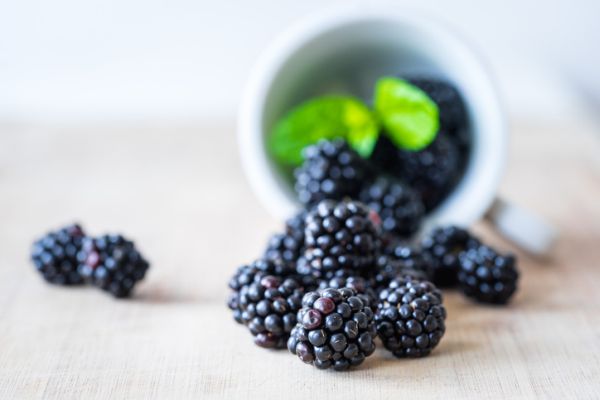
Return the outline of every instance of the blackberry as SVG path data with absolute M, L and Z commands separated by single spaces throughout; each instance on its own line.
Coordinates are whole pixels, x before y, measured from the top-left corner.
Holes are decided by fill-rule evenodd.
M 321 278 L 331 277 L 337 270 L 349 270 L 354 271 L 356 275 L 366 275 L 374 268 L 375 255 L 379 248 L 379 228 L 374 221 L 377 219 L 376 214 L 371 212 L 365 205 L 359 202 L 347 200 L 340 202 L 326 200 L 319 203 L 306 217 L 305 238 L 306 249 L 304 255 L 306 266 L 305 270 L 309 271 L 315 276 Z
M 435 229 L 424 238 L 421 243 L 423 251 L 429 254 L 433 261 L 433 273 L 432 282 L 441 287 L 452 287 L 456 285 L 458 281 L 458 272 L 460 267 L 459 254 L 463 251 L 479 244 L 478 240 L 470 235 L 468 231 L 456 226 L 448 226 Z
M 341 139 L 330 141 L 323 141 L 308 147 L 304 151 L 304 164 L 294 171 L 295 179 L 295 188 L 300 202 L 307 206 L 312 206 L 325 199 L 341 200 L 346 197 L 355 198 L 358 194 L 362 184 L 368 175 L 366 162 Z
M 304 210 L 286 221 L 285 229 L 285 233 L 275 234 L 270 239 L 266 250 L 265 251 L 265 258 L 271 260 L 276 260 L 281 259 L 294 268 L 297 261 L 303 252 L 304 242 L 304 221 L 306 214 Z
M 83 283 L 83 279 L 77 270 L 78 265 L 77 258 L 77 254 L 81 247 L 85 235 L 81 227 L 77 224 L 73 224 L 65 227 L 57 231 L 49 233 L 35 242 L 32 247 L 31 256 L 32 261 L 35 267 L 42 275 L 47 282 L 60 285 L 77 285 Z
M 259 259 L 247 265 L 240 266 L 230 280 L 228 286 L 232 291 L 228 300 L 228 306 L 233 312 L 234 319 L 239 323 L 243 323 L 242 318 L 242 311 L 239 304 L 239 295 L 242 288 L 251 284 L 259 282 L 265 276 L 270 275 L 282 278 L 288 277 L 295 272 L 290 266 L 281 259 Z
M 97 238 L 87 238 L 83 241 L 82 248 L 78 255 L 79 266 L 78 271 L 85 280 L 118 298 L 129 297 L 136 283 L 143 279 L 150 265 L 135 247 L 133 242 L 126 239 L 120 235 L 105 235 Z
M 441 129 L 446 131 L 454 135 L 459 135 L 466 130 L 468 120 L 466 108 L 461 95 L 455 86 L 444 80 L 426 77 L 414 77 L 408 79 L 409 82 L 424 91 L 437 105 L 439 110 L 440 124 Z
M 374 353 L 376 332 L 372 310 L 365 300 L 357 295 L 356 291 L 350 288 L 337 289 L 329 288 L 315 292 L 309 292 L 302 298 L 302 308 L 298 314 L 298 323 L 294 328 L 288 341 L 287 346 L 290 352 L 297 355 L 303 362 L 311 364 L 320 369 L 332 368 L 336 370 L 345 370 L 352 366 L 356 366 L 362 363 L 364 359 Z
M 465 295 L 481 302 L 495 304 L 505 304 L 516 291 L 519 274 L 516 268 L 516 258 L 512 255 L 502 256 L 487 246 L 481 245 L 467 250 L 459 255 L 460 264 L 460 269 L 458 273 L 458 278 L 461 288 Z
M 462 172 L 460 165 L 461 158 L 456 144 L 450 140 L 445 132 L 439 132 L 435 140 L 424 149 L 416 152 L 402 150 L 398 150 L 395 174 L 418 192 L 427 212 L 432 210 L 444 200 L 459 179 Z
M 296 324 L 296 316 L 301 307 L 304 291 L 300 283 L 292 278 L 283 279 L 269 275 L 265 275 L 258 281 L 242 287 L 239 294 L 239 308 L 241 312 L 241 322 L 248 327 L 254 338 L 254 342 L 259 346 L 267 348 L 283 348 L 293 328 Z
M 360 194 L 359 199 L 377 213 L 381 219 L 381 227 L 383 231 L 402 237 L 409 237 L 419 229 L 425 212 L 423 204 L 419 196 L 419 194 L 406 185 L 398 181 L 384 177 L 380 177 L 362 190 Z
M 443 305 L 441 292 L 430 282 L 409 277 L 393 280 L 388 288 L 381 292 L 379 306 L 375 316 L 375 321 L 378 334 L 385 348 L 392 352 L 395 357 L 420 357 L 428 355 L 439 343 L 445 332 L 445 325 L 446 311 Z
M 375 276 L 375 285 L 378 291 L 385 289 L 395 279 L 401 276 L 410 276 L 427 280 L 432 280 L 434 272 L 434 262 L 432 258 L 428 253 L 407 245 L 398 245 L 387 250 L 387 254 L 381 254 L 377 260 L 377 272 Z

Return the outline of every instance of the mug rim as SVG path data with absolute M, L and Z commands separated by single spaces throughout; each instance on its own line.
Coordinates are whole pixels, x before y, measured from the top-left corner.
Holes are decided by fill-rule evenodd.
M 507 135 L 505 119 L 498 93 L 489 70 L 479 55 L 468 42 L 444 22 L 409 11 L 390 11 L 372 7 L 368 8 L 343 8 L 304 19 L 293 25 L 272 42 L 253 67 L 240 104 L 238 124 L 238 145 L 244 169 L 255 194 L 271 214 L 285 218 L 297 211 L 300 206 L 297 200 L 283 185 L 288 185 L 272 166 L 263 138 L 265 134 L 262 123 L 266 100 L 275 78 L 288 59 L 307 43 L 336 29 L 357 23 L 384 21 L 395 24 L 410 25 L 430 34 L 438 40 L 459 49 L 468 59 L 472 72 L 479 76 L 480 94 L 486 95 L 487 112 L 484 119 L 479 115 L 474 116 L 486 131 L 486 136 L 476 135 L 467 168 L 461 180 L 445 200 L 426 217 L 425 228 L 438 224 L 468 225 L 482 217 L 493 202 L 504 170 L 507 146 Z

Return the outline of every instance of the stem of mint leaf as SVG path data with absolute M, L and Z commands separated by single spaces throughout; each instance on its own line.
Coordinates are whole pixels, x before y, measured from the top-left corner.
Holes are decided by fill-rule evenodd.
M 435 102 L 422 90 L 404 80 L 392 77 L 383 77 L 376 82 L 374 108 L 389 138 L 400 148 L 411 151 L 418 151 L 429 145 L 435 138 L 439 129 L 439 111 Z
M 298 166 L 303 162 L 302 151 L 305 147 L 324 139 L 344 138 L 357 153 L 366 158 L 370 156 L 373 150 L 379 134 L 379 124 L 374 114 L 363 102 L 356 98 L 348 96 L 322 96 L 305 101 L 291 110 L 278 121 L 268 139 L 268 150 L 276 160 L 285 165 Z

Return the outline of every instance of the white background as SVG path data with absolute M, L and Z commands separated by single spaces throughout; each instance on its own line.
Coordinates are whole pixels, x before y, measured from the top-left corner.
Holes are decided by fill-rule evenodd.
M 214 1 L 180 0 L 0 0 L 0 119 L 56 119 L 60 120 L 233 117 L 250 67 L 272 38 L 287 26 L 302 17 L 349 1 L 302 0 Z M 596 108 L 600 97 L 600 1 L 584 0 L 529 0 L 475 1 L 420 0 L 420 1 L 377 1 L 390 9 L 409 8 L 427 12 L 454 25 L 470 38 L 491 64 L 511 115 L 559 118 L 577 111 L 585 99 L 587 108 Z

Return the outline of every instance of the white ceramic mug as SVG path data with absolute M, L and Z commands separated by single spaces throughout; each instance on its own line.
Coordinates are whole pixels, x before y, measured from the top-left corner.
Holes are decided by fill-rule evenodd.
M 239 143 L 244 169 L 255 193 L 270 212 L 281 217 L 288 217 L 300 208 L 290 182 L 281 174 L 266 148 L 266 138 L 279 118 L 292 107 L 311 97 L 328 93 L 347 93 L 366 99 L 371 98 L 375 82 L 380 76 L 408 73 L 429 73 L 445 77 L 459 87 L 467 107 L 472 145 L 470 157 L 464 176 L 448 198 L 427 217 L 425 230 L 436 224 L 453 224 L 467 226 L 485 215 L 493 221 L 500 231 L 527 250 L 539 254 L 546 251 L 555 236 L 555 231 L 540 219 L 523 210 L 496 199 L 496 193 L 505 165 L 508 133 L 504 115 L 493 81 L 478 56 L 455 32 L 437 21 L 416 14 L 358 7 L 335 10 L 300 22 L 279 36 L 255 66 L 244 94 L 239 117 Z

